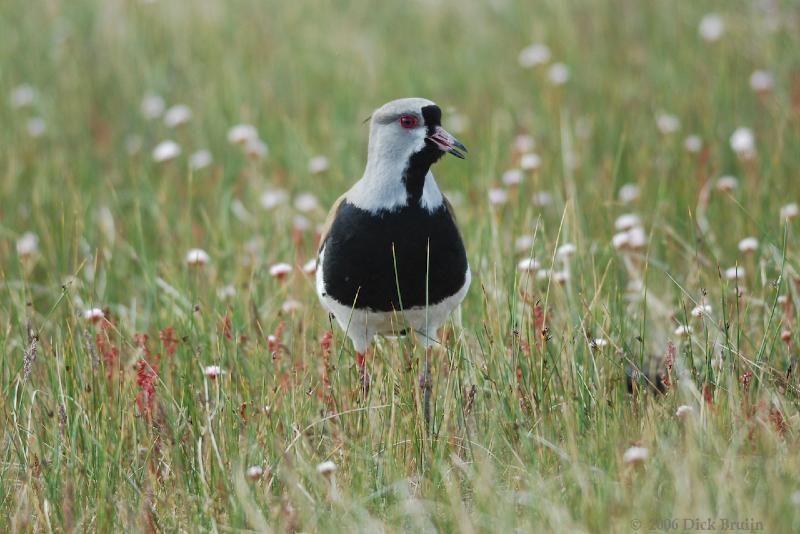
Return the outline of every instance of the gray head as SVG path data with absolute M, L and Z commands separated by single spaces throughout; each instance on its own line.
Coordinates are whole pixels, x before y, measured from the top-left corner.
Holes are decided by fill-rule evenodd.
M 365 208 L 374 211 L 380 209 L 393 209 L 398 206 L 417 203 L 431 209 L 441 204 L 441 195 L 428 169 L 447 152 L 463 160 L 467 148 L 441 126 L 442 110 L 432 101 L 421 98 L 406 98 L 389 102 L 376 110 L 371 116 L 367 167 L 363 178 L 354 188 L 350 197 Z

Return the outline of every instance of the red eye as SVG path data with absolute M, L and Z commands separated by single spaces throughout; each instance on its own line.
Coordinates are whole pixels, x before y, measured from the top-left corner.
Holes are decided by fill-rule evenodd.
M 403 128 L 410 129 L 416 127 L 418 123 L 417 117 L 413 115 L 402 115 L 399 120 L 400 124 Z

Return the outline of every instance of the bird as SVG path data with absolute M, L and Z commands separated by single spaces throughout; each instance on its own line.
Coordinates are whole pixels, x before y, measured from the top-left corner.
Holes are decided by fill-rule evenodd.
M 439 329 L 465 298 L 471 282 L 471 272 L 463 239 L 451 204 L 440 190 L 430 168 L 447 153 L 464 160 L 467 148 L 441 126 L 442 110 L 435 102 L 422 98 L 403 98 L 386 103 L 371 114 L 370 121 L 367 160 L 362 177 L 333 204 L 322 230 L 317 254 L 316 289 L 320 301 L 353 343 L 362 384 L 366 390 L 370 385 L 366 367 L 366 352 L 375 335 L 394 336 L 413 330 L 426 352 L 426 366 L 419 382 L 425 393 L 425 417 L 428 422 L 431 385 L 431 352 Z

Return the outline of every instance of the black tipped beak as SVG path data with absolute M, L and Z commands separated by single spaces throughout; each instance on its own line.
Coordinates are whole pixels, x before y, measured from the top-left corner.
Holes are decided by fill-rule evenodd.
M 465 159 L 465 155 L 468 151 L 465 145 L 456 139 L 454 137 L 452 140 L 452 147 L 447 151 L 451 154 L 460 159 Z
M 465 159 L 465 153 L 468 152 L 466 147 L 452 135 L 440 126 L 437 126 L 434 131 L 427 139 L 434 143 L 440 150 L 451 154 L 460 159 Z

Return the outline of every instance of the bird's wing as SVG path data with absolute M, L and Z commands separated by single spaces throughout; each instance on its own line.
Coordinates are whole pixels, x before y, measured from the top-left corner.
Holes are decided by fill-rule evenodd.
M 320 234 L 318 253 L 318 255 L 324 245 L 328 234 L 335 219 L 337 213 L 341 204 L 346 199 L 346 192 L 337 199 L 331 208 L 327 216 Z

